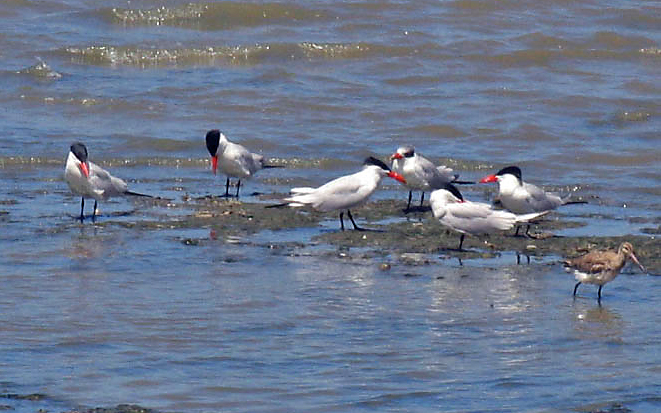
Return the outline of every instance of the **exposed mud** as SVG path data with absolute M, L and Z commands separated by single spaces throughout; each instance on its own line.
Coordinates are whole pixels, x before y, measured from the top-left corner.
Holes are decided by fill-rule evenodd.
M 40 393 L 24 394 L 7 393 L 5 394 L 0 394 L 0 399 L 6 400 L 6 404 L 0 403 L 0 410 L 13 411 L 16 409 L 16 403 L 25 408 L 24 402 L 32 402 L 32 406 L 36 412 L 46 412 L 55 410 L 65 413 L 157 413 L 157 411 L 152 409 L 142 407 L 138 405 L 122 404 L 112 407 L 80 408 L 68 408 L 62 407 L 63 402 L 55 400 L 46 395 Z
M 245 202 L 231 198 L 208 197 L 197 199 L 186 199 L 180 203 L 171 203 L 170 208 L 180 209 L 179 214 L 166 214 L 155 219 L 132 222 L 105 221 L 100 225 L 118 225 L 147 229 L 208 228 L 213 238 L 246 236 L 265 230 L 273 231 L 318 226 L 322 220 L 337 220 L 337 231 L 321 231 L 313 238 L 313 242 L 334 245 L 341 249 L 360 248 L 370 251 L 369 255 L 376 257 L 394 256 L 404 262 L 419 263 L 431 263 L 435 260 L 405 258 L 417 254 L 464 258 L 490 258 L 502 252 L 513 251 L 528 256 L 576 256 L 595 248 L 617 248 L 621 242 L 628 241 L 634 245 L 636 254 L 651 274 L 661 274 L 661 244 L 652 227 L 649 235 L 595 236 L 566 237 L 553 234 L 560 230 L 585 225 L 566 216 L 553 212 L 530 226 L 532 237 L 524 236 L 525 226 L 521 227 L 519 236 L 514 236 L 515 230 L 482 236 L 466 236 L 462 251 L 457 250 L 461 234 L 448 230 L 432 217 L 429 207 L 418 208 L 405 214 L 401 200 L 384 200 L 372 202 L 351 212 L 359 225 L 367 231 L 350 230 L 353 226 L 345 213 L 344 221 L 345 231 L 340 231 L 339 212 L 324 214 L 307 209 L 277 208 L 267 208 L 268 203 Z M 198 245 L 206 240 L 185 238 L 181 241 L 187 245 Z M 268 243 L 270 248 L 277 248 L 281 244 L 277 238 Z M 260 200 L 274 204 L 278 203 L 270 195 Z M 289 246 L 295 249 L 297 243 Z

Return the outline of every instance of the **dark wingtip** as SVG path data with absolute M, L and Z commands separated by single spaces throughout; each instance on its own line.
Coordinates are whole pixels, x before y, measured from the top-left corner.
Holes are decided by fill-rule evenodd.
M 206 137 L 206 145 L 209 152 L 211 156 L 215 156 L 217 152 L 219 146 L 220 134 L 220 130 L 216 129 L 212 129 L 207 132 Z
M 364 160 L 363 165 L 375 165 L 387 171 L 391 170 L 384 162 L 374 157 L 370 156 Z
M 456 186 L 450 183 L 446 183 L 443 188 L 451 193 L 456 197 L 462 201 L 464 201 L 464 199 L 461 193 Z
M 522 180 L 522 176 L 521 169 L 517 166 L 508 166 L 504 168 L 503 168 L 496 173 L 496 176 L 501 176 L 506 174 L 510 174 L 515 176 L 518 180 Z
M 273 204 L 265 206 L 265 208 L 269 209 L 276 208 L 281 208 L 289 206 L 289 202 L 285 202 L 287 203 Z

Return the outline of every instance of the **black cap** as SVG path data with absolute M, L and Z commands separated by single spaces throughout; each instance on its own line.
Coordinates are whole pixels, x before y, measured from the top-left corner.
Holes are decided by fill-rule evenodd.
M 385 163 L 378 159 L 370 156 L 371 157 L 366 158 L 363 164 L 366 165 L 375 165 L 387 171 L 390 171 L 390 169 Z
M 496 173 L 497 176 L 501 176 L 506 174 L 510 174 L 515 176 L 520 182 L 522 178 L 522 175 L 521 170 L 519 167 L 515 166 L 509 166 L 502 169 Z
M 80 162 L 87 162 L 88 157 L 88 153 L 86 147 L 83 143 L 79 142 L 76 142 L 71 145 L 70 150 L 77 158 Z
M 209 152 L 212 156 L 216 156 L 219 145 L 220 136 L 221 132 L 217 129 L 214 129 L 207 132 L 206 137 L 206 145 Z

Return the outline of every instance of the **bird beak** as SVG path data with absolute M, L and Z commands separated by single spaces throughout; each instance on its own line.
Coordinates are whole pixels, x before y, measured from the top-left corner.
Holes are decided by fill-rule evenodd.
M 636 256 L 632 253 L 630 255 L 630 259 L 631 257 L 632 261 L 636 263 L 642 271 L 642 272 L 646 273 L 647 272 L 645 268 L 642 264 L 640 264 Z
M 217 174 L 218 156 L 216 155 L 211 157 L 212 165 L 212 170 L 215 176 L 216 173 Z
M 388 176 L 404 184 L 406 184 L 406 181 L 404 177 L 396 172 L 392 171 L 390 171 L 389 173 L 388 171 Z
M 402 155 L 398 153 L 393 153 L 395 154 L 391 155 L 390 160 L 401 159 L 404 157 Z
M 496 175 L 488 175 L 480 180 L 479 183 L 490 183 L 497 182 L 497 178 Z
M 80 162 L 79 164 L 79 168 L 86 178 L 89 178 L 89 168 L 86 162 Z

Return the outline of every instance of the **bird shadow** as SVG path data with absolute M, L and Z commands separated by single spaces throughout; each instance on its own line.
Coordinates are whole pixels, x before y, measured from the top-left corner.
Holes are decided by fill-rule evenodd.
M 196 201 L 210 200 L 219 199 L 237 199 L 239 198 L 234 195 L 230 194 L 214 195 L 208 194 L 210 195 L 199 196 L 201 197 L 192 198 Z
M 351 230 L 353 231 L 364 232 L 381 233 L 385 233 L 386 231 L 387 230 L 371 228 L 357 227 L 359 228 L 355 228 Z

